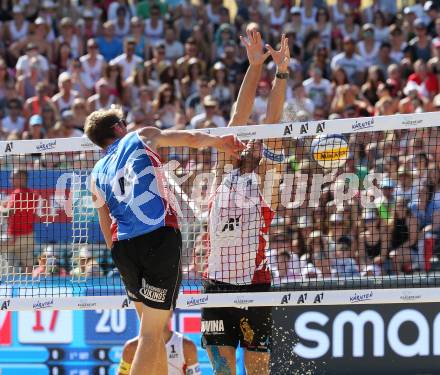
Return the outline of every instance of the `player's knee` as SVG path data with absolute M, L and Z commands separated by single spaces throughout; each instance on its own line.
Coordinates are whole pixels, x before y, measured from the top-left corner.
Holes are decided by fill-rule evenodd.
M 148 343 L 149 345 L 163 342 L 163 337 L 162 330 L 154 329 L 149 330 L 140 332 L 138 339 L 139 344 L 140 344 L 144 345 Z

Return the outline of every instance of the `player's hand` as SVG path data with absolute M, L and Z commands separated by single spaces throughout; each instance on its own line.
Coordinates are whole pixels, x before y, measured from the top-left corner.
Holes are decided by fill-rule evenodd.
M 267 58 L 271 54 L 268 50 L 265 54 L 263 51 L 263 44 L 260 32 L 254 31 L 247 31 L 247 39 L 240 35 L 240 39 L 246 49 L 248 59 L 250 65 L 262 65 Z
M 224 152 L 228 155 L 236 159 L 239 159 L 241 151 L 245 149 L 245 145 L 238 139 L 236 135 L 231 134 L 229 135 L 220 136 L 219 139 L 217 149 Z
M 271 46 L 267 44 L 266 47 L 272 58 L 277 67 L 277 72 L 284 73 L 288 71 L 288 67 L 290 60 L 290 52 L 288 42 L 288 38 L 286 38 L 285 34 L 282 34 L 280 45 L 280 50 L 274 50 Z

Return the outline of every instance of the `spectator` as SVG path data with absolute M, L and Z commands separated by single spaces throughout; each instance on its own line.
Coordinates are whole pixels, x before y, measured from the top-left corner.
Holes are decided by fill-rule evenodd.
M 176 34 L 174 29 L 170 27 L 165 28 L 164 36 L 165 54 L 165 58 L 171 61 L 175 61 L 183 55 L 184 49 L 183 44 L 177 40 Z
M 5 23 L 5 38 L 8 43 L 11 44 L 21 40 L 25 39 L 28 34 L 29 30 L 29 22 L 26 20 L 24 10 L 22 6 L 17 4 L 13 6 L 12 12 L 13 16 L 13 19 Z
M 331 100 L 332 89 L 330 81 L 322 77 L 323 75 L 321 68 L 316 65 L 311 65 L 309 73 L 311 77 L 303 82 L 304 87 L 307 97 L 311 99 L 315 107 L 328 108 Z
M 103 273 L 99 264 L 93 256 L 89 246 L 85 244 L 80 247 L 78 251 L 78 259 L 72 259 L 73 264 L 77 265 L 70 271 L 70 275 L 75 278 L 80 278 L 97 277 L 102 277 Z
M 372 65 L 377 59 L 380 46 L 380 44 L 375 38 L 375 30 L 373 24 L 365 24 L 362 28 L 362 40 L 357 44 L 357 48 L 359 55 L 364 62 L 368 66 Z
M 111 89 L 109 83 L 106 79 L 102 78 L 96 83 L 96 94 L 88 98 L 88 112 L 92 112 L 99 109 L 109 109 L 113 104 L 117 104 L 117 98 L 113 95 L 111 95 Z
M 124 53 L 118 56 L 110 62 L 112 64 L 116 64 L 122 66 L 122 79 L 124 80 L 128 79 L 138 65 L 142 64 L 143 59 L 136 55 L 135 56 L 136 41 L 132 38 L 127 38 L 124 43 Z
M 108 21 L 103 24 L 103 32 L 102 36 L 98 37 L 96 41 L 100 53 L 104 58 L 108 62 L 120 55 L 123 51 L 123 47 L 122 43 L 114 34 L 115 29 L 113 21 Z
M 7 110 L 9 114 L 2 119 L 0 123 L 0 134 L 7 135 L 11 133 L 20 133 L 24 131 L 25 125 L 25 119 L 23 115 L 23 110 L 21 101 L 18 99 L 10 99 L 7 104 Z
M 431 40 L 427 32 L 427 26 L 424 21 L 420 17 L 414 21 L 414 26 L 416 34 L 416 37 L 409 41 L 408 50 L 410 54 L 413 61 L 420 59 L 426 62 L 430 59 L 431 55 Z
M 390 54 L 391 58 L 395 60 L 396 61 L 400 61 L 403 59 L 404 55 L 404 49 L 405 51 L 407 45 L 405 41 L 404 42 L 404 37 L 403 32 L 401 28 L 393 24 L 393 25 L 390 26 L 390 38 L 391 50 Z
M 42 251 L 38 259 L 38 266 L 35 267 L 32 272 L 32 277 L 37 278 L 51 276 L 56 276 L 63 277 L 67 276 L 66 270 L 58 265 L 58 260 L 54 253 L 53 245 L 47 245 Z
M 26 69 L 25 56 L 29 58 L 33 56 L 38 56 L 45 71 L 49 70 L 47 61 L 53 61 L 53 49 L 51 43 L 48 41 L 47 36 L 50 28 L 46 20 L 39 16 L 34 22 L 33 26 L 34 28 L 34 32 L 23 39 L 21 39 L 11 45 L 9 48 L 10 53 L 18 60 L 16 68 L 19 69 Z M 26 55 L 22 57 L 21 52 L 26 48 Z
M 1 208 L 8 218 L 8 240 L 6 246 L 2 243 L 2 253 L 6 252 L 6 256 L 9 266 L 18 267 L 22 267 L 20 272 L 31 274 L 34 261 L 33 255 L 34 247 L 34 224 L 36 220 L 36 211 L 38 199 L 37 195 L 28 187 L 28 174 L 26 170 L 18 169 L 14 169 L 11 173 L 11 181 L 12 191 L 9 196 L 8 201 L 1 202 Z
M 52 101 L 55 105 L 60 113 L 71 108 L 74 99 L 78 97 L 79 93 L 73 90 L 72 89 L 72 79 L 70 73 L 65 72 L 58 76 L 58 82 L 59 92 L 52 97 Z
M 417 220 L 412 216 L 410 211 L 407 207 L 407 202 L 400 196 L 396 201 L 393 220 L 389 223 L 391 234 L 388 239 L 388 243 L 389 255 L 391 263 L 391 269 L 395 274 L 408 273 L 414 271 L 413 260 L 418 258 L 417 249 L 417 244 L 418 240 L 417 233 Z M 418 266 L 418 261 L 414 263 Z
M 153 104 L 153 111 L 157 114 L 158 124 L 160 128 L 165 129 L 172 128 L 176 126 L 176 118 L 180 110 L 178 102 L 175 96 L 174 91 L 171 85 L 167 84 L 163 84 L 159 89 L 157 96 Z
M 307 28 L 312 27 L 315 23 L 318 10 L 317 9 L 314 5 L 314 1 L 312 0 L 304 0 L 303 5 L 300 9 L 301 21 L 303 25 Z
M 144 23 L 142 19 L 138 17 L 132 17 L 130 24 L 131 32 L 132 36 L 136 43 L 135 54 L 142 59 L 146 59 L 148 56 L 147 40 L 144 34 Z
M 379 9 L 374 12 L 373 24 L 374 36 L 375 40 L 379 43 L 381 43 L 388 40 L 389 38 L 389 29 L 387 26 L 386 17 L 384 13 L 380 10 Z
M 338 240 L 336 246 L 335 257 L 332 261 L 332 267 L 334 271 L 335 276 L 343 279 L 356 277 L 360 277 L 359 268 L 357 262 L 352 257 L 352 248 L 351 250 L 352 243 L 351 238 L 342 236 Z
M 320 36 L 320 40 L 322 44 L 327 48 L 331 48 L 332 26 L 330 20 L 330 14 L 327 8 L 322 7 L 318 9 L 316 16 L 316 24 L 312 27 L 315 31 L 319 32 Z
M 41 75 L 40 79 L 47 81 L 48 78 L 49 66 L 48 60 L 41 54 L 39 54 L 37 45 L 33 44 L 28 44 L 26 47 L 26 54 L 19 57 L 16 66 L 17 73 L 17 77 L 24 75 L 29 76 L 31 71 L 31 63 L 33 60 L 36 67 L 38 63 L 39 70 L 40 68 Z
M 145 30 L 144 32 L 148 42 L 152 47 L 158 43 L 163 41 L 163 36 L 165 27 L 165 23 L 161 16 L 160 6 L 156 4 L 153 4 L 150 9 L 150 17 L 146 19 L 145 24 Z
M 288 31 L 295 34 L 296 39 L 297 43 L 302 43 L 304 40 L 307 29 L 307 27 L 302 23 L 301 10 L 300 8 L 296 6 L 292 6 L 290 9 L 290 20 L 284 27 L 284 32 Z
M 72 19 L 68 17 L 63 17 L 60 22 L 60 35 L 57 39 L 55 43 L 55 55 L 58 55 L 60 46 L 65 43 L 70 46 L 71 50 L 71 57 L 75 58 L 79 58 L 82 54 L 83 50 L 83 43 L 81 39 L 75 34 L 74 25 Z
M 45 138 L 45 135 L 43 125 L 43 120 L 41 116 L 39 115 L 32 115 L 29 121 L 29 128 L 30 126 L 29 133 L 29 138 L 32 139 L 40 139 Z
M 75 123 L 74 116 L 73 112 L 70 110 L 65 110 L 61 115 L 61 124 L 64 131 L 63 136 L 63 137 L 67 138 L 72 137 L 81 137 L 83 136 L 83 132 L 75 127 Z
M 94 86 L 101 76 L 102 71 L 105 66 L 105 62 L 104 58 L 98 51 L 99 46 L 95 39 L 91 39 L 87 41 L 87 54 L 83 55 L 80 60 L 82 67 L 81 77 L 83 81 L 85 86 L 89 90 L 93 90 Z
M 199 114 L 193 117 L 190 122 L 189 128 L 196 129 L 203 127 L 202 125 L 207 121 L 211 123 L 216 127 L 225 127 L 226 125 L 225 119 L 220 115 L 218 113 L 218 103 L 211 95 L 207 95 L 203 100 L 204 113 Z
M 359 55 L 355 54 L 355 40 L 350 37 L 344 37 L 344 51 L 337 55 L 333 57 L 331 63 L 331 67 L 333 70 L 339 67 L 343 68 L 347 75 L 349 81 L 355 83 L 362 82 L 362 74 L 365 68 L 365 64 Z
M 114 21 L 115 32 L 115 36 L 122 40 L 129 34 L 130 30 L 130 17 L 128 17 L 126 8 L 123 6 L 119 6 L 116 11 L 116 18 Z
M 355 14 L 353 10 L 349 9 L 350 10 L 346 11 L 344 19 L 342 24 L 339 25 L 339 29 L 341 33 L 345 44 L 345 40 L 352 40 L 354 44 L 359 38 L 359 34 L 360 30 L 359 26 L 355 22 Z
M 95 38 L 98 33 L 99 23 L 99 17 L 95 17 L 94 11 L 89 9 L 85 9 L 82 13 L 82 18 L 78 20 L 77 25 L 79 35 L 81 39 L 85 41 Z
M 42 69 L 39 61 L 36 57 L 32 57 L 29 62 L 29 73 L 25 73 L 19 76 L 17 80 L 16 90 L 19 95 L 26 100 L 36 95 L 36 87 L 38 83 L 45 83 L 45 73 Z
M 25 114 L 27 118 L 35 114 L 43 115 L 43 121 L 44 119 L 44 111 L 49 109 L 53 111 L 54 118 L 56 116 L 57 110 L 55 105 L 47 94 L 48 90 L 47 85 L 41 82 L 36 85 L 36 95 L 26 100 L 24 107 Z
M 209 85 L 209 81 L 207 77 L 201 77 L 197 82 L 197 90 L 193 95 L 189 96 L 185 103 L 185 110 L 187 118 L 193 118 L 194 116 L 203 112 L 203 99 L 207 96 L 211 94 L 211 90 Z

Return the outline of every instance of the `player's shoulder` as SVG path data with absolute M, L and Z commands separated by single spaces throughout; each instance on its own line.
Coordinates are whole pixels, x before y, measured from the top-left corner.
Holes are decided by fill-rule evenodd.
M 188 360 L 190 356 L 192 359 L 193 357 L 197 358 L 197 347 L 195 343 L 190 339 L 183 335 L 182 336 L 182 340 L 184 353 L 186 359 Z

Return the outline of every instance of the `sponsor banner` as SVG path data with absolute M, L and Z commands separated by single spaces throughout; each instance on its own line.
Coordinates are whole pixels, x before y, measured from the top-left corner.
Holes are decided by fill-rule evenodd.
M 317 305 L 313 306 L 278 307 L 273 309 L 274 327 L 273 325 L 271 360 L 271 372 L 279 375 L 288 374 L 340 375 L 345 374 L 398 374 L 437 373 L 440 356 L 440 305 L 435 303 L 417 304 L 358 304 L 358 302 L 369 298 L 369 292 L 353 295 L 353 302 L 346 305 L 336 306 Z M 412 292 L 408 294 L 401 293 L 402 300 L 419 300 L 420 294 Z
M 229 129 L 215 128 L 196 130 L 215 135 L 236 134 L 241 140 L 273 138 L 298 138 L 307 135 L 311 136 L 319 134 L 339 134 L 377 130 L 383 131 L 399 129 L 403 127 L 412 128 L 431 127 L 436 126 L 440 120 L 440 112 L 428 112 L 424 113 L 386 116 L 366 117 L 351 119 L 344 119 L 273 124 L 269 127 L 265 125 L 253 125 L 228 128 Z M 14 141 L 0 141 L 0 156 L 15 154 L 41 153 L 79 151 L 100 151 L 86 136 L 76 138 L 65 138 L 38 140 Z
M 11 314 L 13 313 L 6 311 L 1 311 L 0 309 L 0 345 L 6 345 L 8 346 L 12 344 L 12 325 Z
M 0 156 L 12 154 L 46 153 L 53 152 L 80 151 L 90 151 L 94 150 L 98 151 L 101 149 L 95 145 L 86 137 L 79 137 L 75 138 L 59 138 L 55 139 L 33 140 L 16 141 L 12 142 L 8 141 L 4 141 L 0 142 Z

